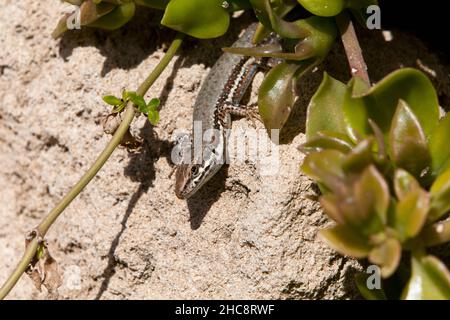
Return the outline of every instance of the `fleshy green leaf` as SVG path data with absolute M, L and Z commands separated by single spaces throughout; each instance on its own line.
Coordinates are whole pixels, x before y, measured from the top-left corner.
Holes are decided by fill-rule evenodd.
M 387 161 L 387 154 L 386 143 L 385 143 L 383 134 L 377 124 L 370 119 L 368 119 L 368 121 L 374 135 L 376 142 L 376 148 L 378 152 L 377 160 L 380 162 L 384 162 Z
M 81 4 L 80 9 L 80 25 L 87 25 L 95 21 L 101 17 L 111 12 L 117 6 L 113 4 L 105 2 L 97 4 L 91 0 L 86 0 Z
M 305 9 L 318 16 L 330 17 L 338 15 L 341 11 L 345 8 L 346 2 L 345 0 L 297 0 Z
M 392 126 L 389 139 L 390 145 L 390 155 L 396 165 L 408 171 L 416 177 L 422 177 L 423 170 L 427 169 L 431 161 L 426 138 L 424 133 L 417 118 L 412 111 L 404 101 L 400 100 L 397 110 L 392 121 Z
M 306 125 L 306 136 L 308 141 L 320 131 L 326 131 L 344 134 L 346 133 L 345 124 L 343 117 L 342 110 L 343 100 L 346 89 L 345 83 L 344 84 L 325 73 L 321 84 L 319 88 L 312 98 L 308 107 Z
M 450 242 L 450 220 L 443 221 L 437 222 L 431 225 L 426 226 L 421 234 L 421 237 L 424 241 L 425 246 L 433 246 L 442 244 Z
M 387 213 L 390 201 L 389 187 L 384 179 L 374 166 L 372 165 L 365 169 L 360 179 L 354 184 L 354 194 L 360 215 L 364 219 L 370 218 L 374 222 L 373 231 L 380 227 L 377 223 L 377 221 L 381 221 L 381 223 L 385 224 L 387 220 Z M 370 227 L 368 224 L 365 228 Z
M 351 151 L 353 147 L 347 136 L 333 132 L 321 131 L 311 138 L 304 144 L 299 149 L 304 153 L 308 154 L 313 152 L 317 152 L 328 149 L 332 149 L 337 150 L 344 153 L 347 153 Z
M 341 167 L 345 157 L 344 154 L 336 150 L 326 150 L 311 154 L 306 157 L 302 166 L 302 171 L 311 178 L 323 184 L 327 188 L 335 191 L 336 192 L 344 187 L 344 175 Z
M 430 190 L 431 199 L 430 206 L 430 220 L 434 221 L 440 218 L 450 210 L 450 169 L 439 176 L 433 184 Z
M 272 29 L 283 38 L 289 38 L 298 39 L 307 37 L 309 34 L 309 32 L 300 26 L 293 22 L 289 22 L 282 19 L 275 11 L 272 7 L 269 0 L 250 0 L 253 7 L 256 15 L 259 21 L 266 27 Z
M 412 256 L 412 274 L 408 284 L 405 289 L 401 297 L 406 300 L 450 300 L 450 274 L 446 267 L 443 263 L 433 256 L 419 257 Z
M 113 30 L 117 29 L 121 27 L 131 20 L 134 15 L 135 11 L 135 5 L 133 2 L 129 2 L 117 6 L 112 11 L 96 20 L 88 24 L 89 27 L 94 27 L 107 30 Z
M 420 232 L 426 221 L 429 208 L 429 195 L 425 190 L 418 188 L 406 194 L 396 205 L 395 222 L 395 228 L 399 233 L 402 241 L 416 236 Z
M 219 37 L 225 33 L 229 27 L 230 19 L 229 13 L 227 11 L 223 6 L 224 0 L 188 0 L 171 0 L 167 6 L 161 24 L 173 29 L 187 34 L 194 37 L 202 39 Z
M 420 186 L 416 179 L 411 174 L 404 170 L 400 168 L 395 170 L 394 177 L 394 187 L 397 198 L 401 200 L 406 197 L 410 193 L 415 191 L 420 188 Z
M 369 255 L 369 261 L 381 267 L 381 274 L 383 278 L 388 278 L 394 273 L 398 266 L 400 261 L 402 248 L 398 240 L 393 238 L 389 238 L 380 245 L 372 250 Z
M 434 175 L 436 176 L 443 172 L 448 168 L 450 168 L 450 149 L 449 145 L 450 133 L 450 113 L 448 113 L 440 122 L 439 124 L 433 132 L 430 138 L 429 146 L 432 159 L 432 170 Z
M 298 39 L 285 39 L 283 43 L 285 51 L 283 51 L 283 47 L 279 44 L 269 44 L 250 48 L 232 47 L 223 49 L 224 51 L 248 56 L 276 58 L 294 61 L 301 61 L 311 59 L 315 62 L 319 62 L 325 58 L 333 45 L 337 34 L 336 27 L 332 19 L 316 17 L 314 16 L 308 18 L 295 21 L 291 23 L 306 31 L 305 35 L 300 42 Z
M 301 67 L 306 65 L 303 61 L 301 65 L 292 63 L 282 62 L 270 70 L 260 87 L 258 97 L 258 102 L 259 112 L 265 126 L 268 130 L 275 129 L 281 129 L 287 120 L 292 110 L 293 105 L 295 101 L 294 84 L 294 80 L 297 72 L 303 68 Z
M 389 75 L 378 83 L 368 91 L 362 94 L 357 94 L 354 90 L 355 80 L 351 81 L 348 87 L 346 96 L 343 107 L 344 117 L 347 123 L 349 136 L 356 141 L 359 134 L 365 136 L 372 133 L 367 119 L 371 119 L 378 125 L 385 136 L 386 140 L 390 131 L 392 120 L 397 109 L 398 103 L 400 99 L 404 100 L 416 117 L 421 126 L 426 137 L 429 137 L 434 129 L 437 125 L 439 117 L 439 106 L 436 92 L 431 82 L 426 75 L 419 71 L 414 69 L 406 68 L 394 72 Z
M 334 221 L 342 225 L 346 223 L 346 218 L 342 209 L 342 202 L 341 198 L 332 193 L 328 193 L 320 197 L 320 203 L 323 209 L 328 216 Z
M 374 142 L 374 138 L 367 138 L 362 141 L 351 150 L 348 154 L 344 162 L 342 167 L 345 173 L 351 173 L 355 174 L 360 172 L 373 163 L 374 158 L 373 157 L 373 150 L 372 152 Z
M 371 249 L 371 248 L 366 239 L 357 234 L 354 230 L 342 225 L 337 225 L 337 226 L 319 231 L 319 236 L 331 247 L 343 255 L 350 256 L 358 259 L 367 257 Z
M 314 16 L 296 21 L 294 22 L 303 29 L 307 30 L 309 34 L 305 39 L 297 43 L 295 50 L 296 54 L 301 54 L 302 50 L 308 52 L 311 47 L 314 55 L 319 62 L 323 60 L 328 54 L 334 44 L 337 33 L 337 28 L 333 19 Z
M 79 19 L 80 26 L 84 26 L 94 22 L 101 17 L 113 11 L 116 6 L 115 4 L 103 2 L 98 4 L 91 0 L 87 0 L 82 3 L 77 4 L 79 7 L 80 12 L 79 15 Z M 52 37 L 56 39 L 69 29 L 70 24 L 77 22 L 75 20 L 71 21 L 70 19 L 73 19 L 73 15 L 66 15 L 60 19 L 56 27 L 52 33 Z
M 110 105 L 115 106 L 117 106 L 121 104 L 123 102 L 118 98 L 116 97 L 111 95 L 107 95 L 102 98 L 104 102 L 105 102 Z

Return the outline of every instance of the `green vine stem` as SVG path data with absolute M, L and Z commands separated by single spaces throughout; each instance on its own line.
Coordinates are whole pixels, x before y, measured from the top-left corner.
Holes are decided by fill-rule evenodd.
M 36 229 L 37 236 L 33 238 L 28 245 L 22 258 L 13 271 L 0 290 L 0 300 L 4 299 L 15 285 L 27 268 L 35 255 L 39 245 L 39 237 L 44 237 L 52 225 L 64 210 L 80 193 L 89 183 L 102 167 L 120 143 L 132 122 L 135 115 L 135 106 L 128 102 L 122 122 L 105 148 L 91 167 L 49 214 L 41 222 Z M 158 78 L 170 62 L 181 45 L 185 34 L 178 33 L 164 56 L 155 68 L 143 82 L 136 91 L 139 95 L 144 96 L 149 89 Z
M 370 86 L 370 79 L 368 73 L 368 69 L 363 56 L 362 52 L 356 33 L 353 23 L 348 13 L 345 11 L 335 17 L 337 25 L 340 31 L 342 41 L 349 64 L 351 71 L 352 76 L 356 76 L 361 78 L 364 82 Z

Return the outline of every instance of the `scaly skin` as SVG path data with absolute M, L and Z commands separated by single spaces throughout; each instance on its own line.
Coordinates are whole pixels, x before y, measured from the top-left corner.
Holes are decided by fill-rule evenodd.
M 194 130 L 193 145 L 201 145 L 191 157 L 191 163 L 178 165 L 176 172 L 175 192 L 178 198 L 183 199 L 189 198 L 197 191 L 222 167 L 229 130 L 231 126 L 231 114 L 244 115 L 245 111 L 238 105 L 257 71 L 258 65 L 252 58 L 239 56 L 225 52 L 214 65 L 208 75 L 200 91 L 195 104 L 193 116 L 194 126 L 201 124 L 201 130 Z M 257 24 L 252 24 L 247 28 L 242 36 L 234 43 L 232 47 L 250 47 L 253 34 L 256 29 Z M 211 129 L 215 129 L 214 134 L 210 135 Z

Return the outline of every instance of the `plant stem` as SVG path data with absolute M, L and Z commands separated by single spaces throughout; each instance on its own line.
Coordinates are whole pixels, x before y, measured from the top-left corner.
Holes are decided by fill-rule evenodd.
M 40 237 L 44 237 L 49 229 L 64 210 L 81 192 L 99 171 L 120 143 L 123 137 L 127 131 L 133 120 L 135 115 L 135 106 L 128 102 L 122 122 L 116 131 L 108 144 L 91 167 L 83 176 L 72 188 L 68 193 L 57 205 L 43 220 L 37 227 L 37 232 Z M 170 62 L 181 45 L 185 35 L 178 33 L 172 43 L 165 55 L 136 91 L 139 95 L 144 96 L 149 89 L 158 78 Z M 36 236 L 28 245 L 22 258 L 10 276 L 6 281 L 0 290 L 0 300 L 4 299 L 17 282 L 28 267 L 35 254 L 39 244 Z
M 336 17 L 336 21 L 340 32 L 342 41 L 347 57 L 349 63 L 350 69 L 352 76 L 356 76 L 361 78 L 364 82 L 370 86 L 370 79 L 368 73 L 368 69 L 363 56 L 362 52 L 355 30 L 354 26 L 348 13 L 345 11 Z

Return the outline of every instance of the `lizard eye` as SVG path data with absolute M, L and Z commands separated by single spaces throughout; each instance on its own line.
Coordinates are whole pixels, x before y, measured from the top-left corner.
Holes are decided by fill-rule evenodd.
M 193 166 L 191 169 L 191 174 L 195 176 L 198 175 L 199 171 L 199 167 L 197 166 Z

